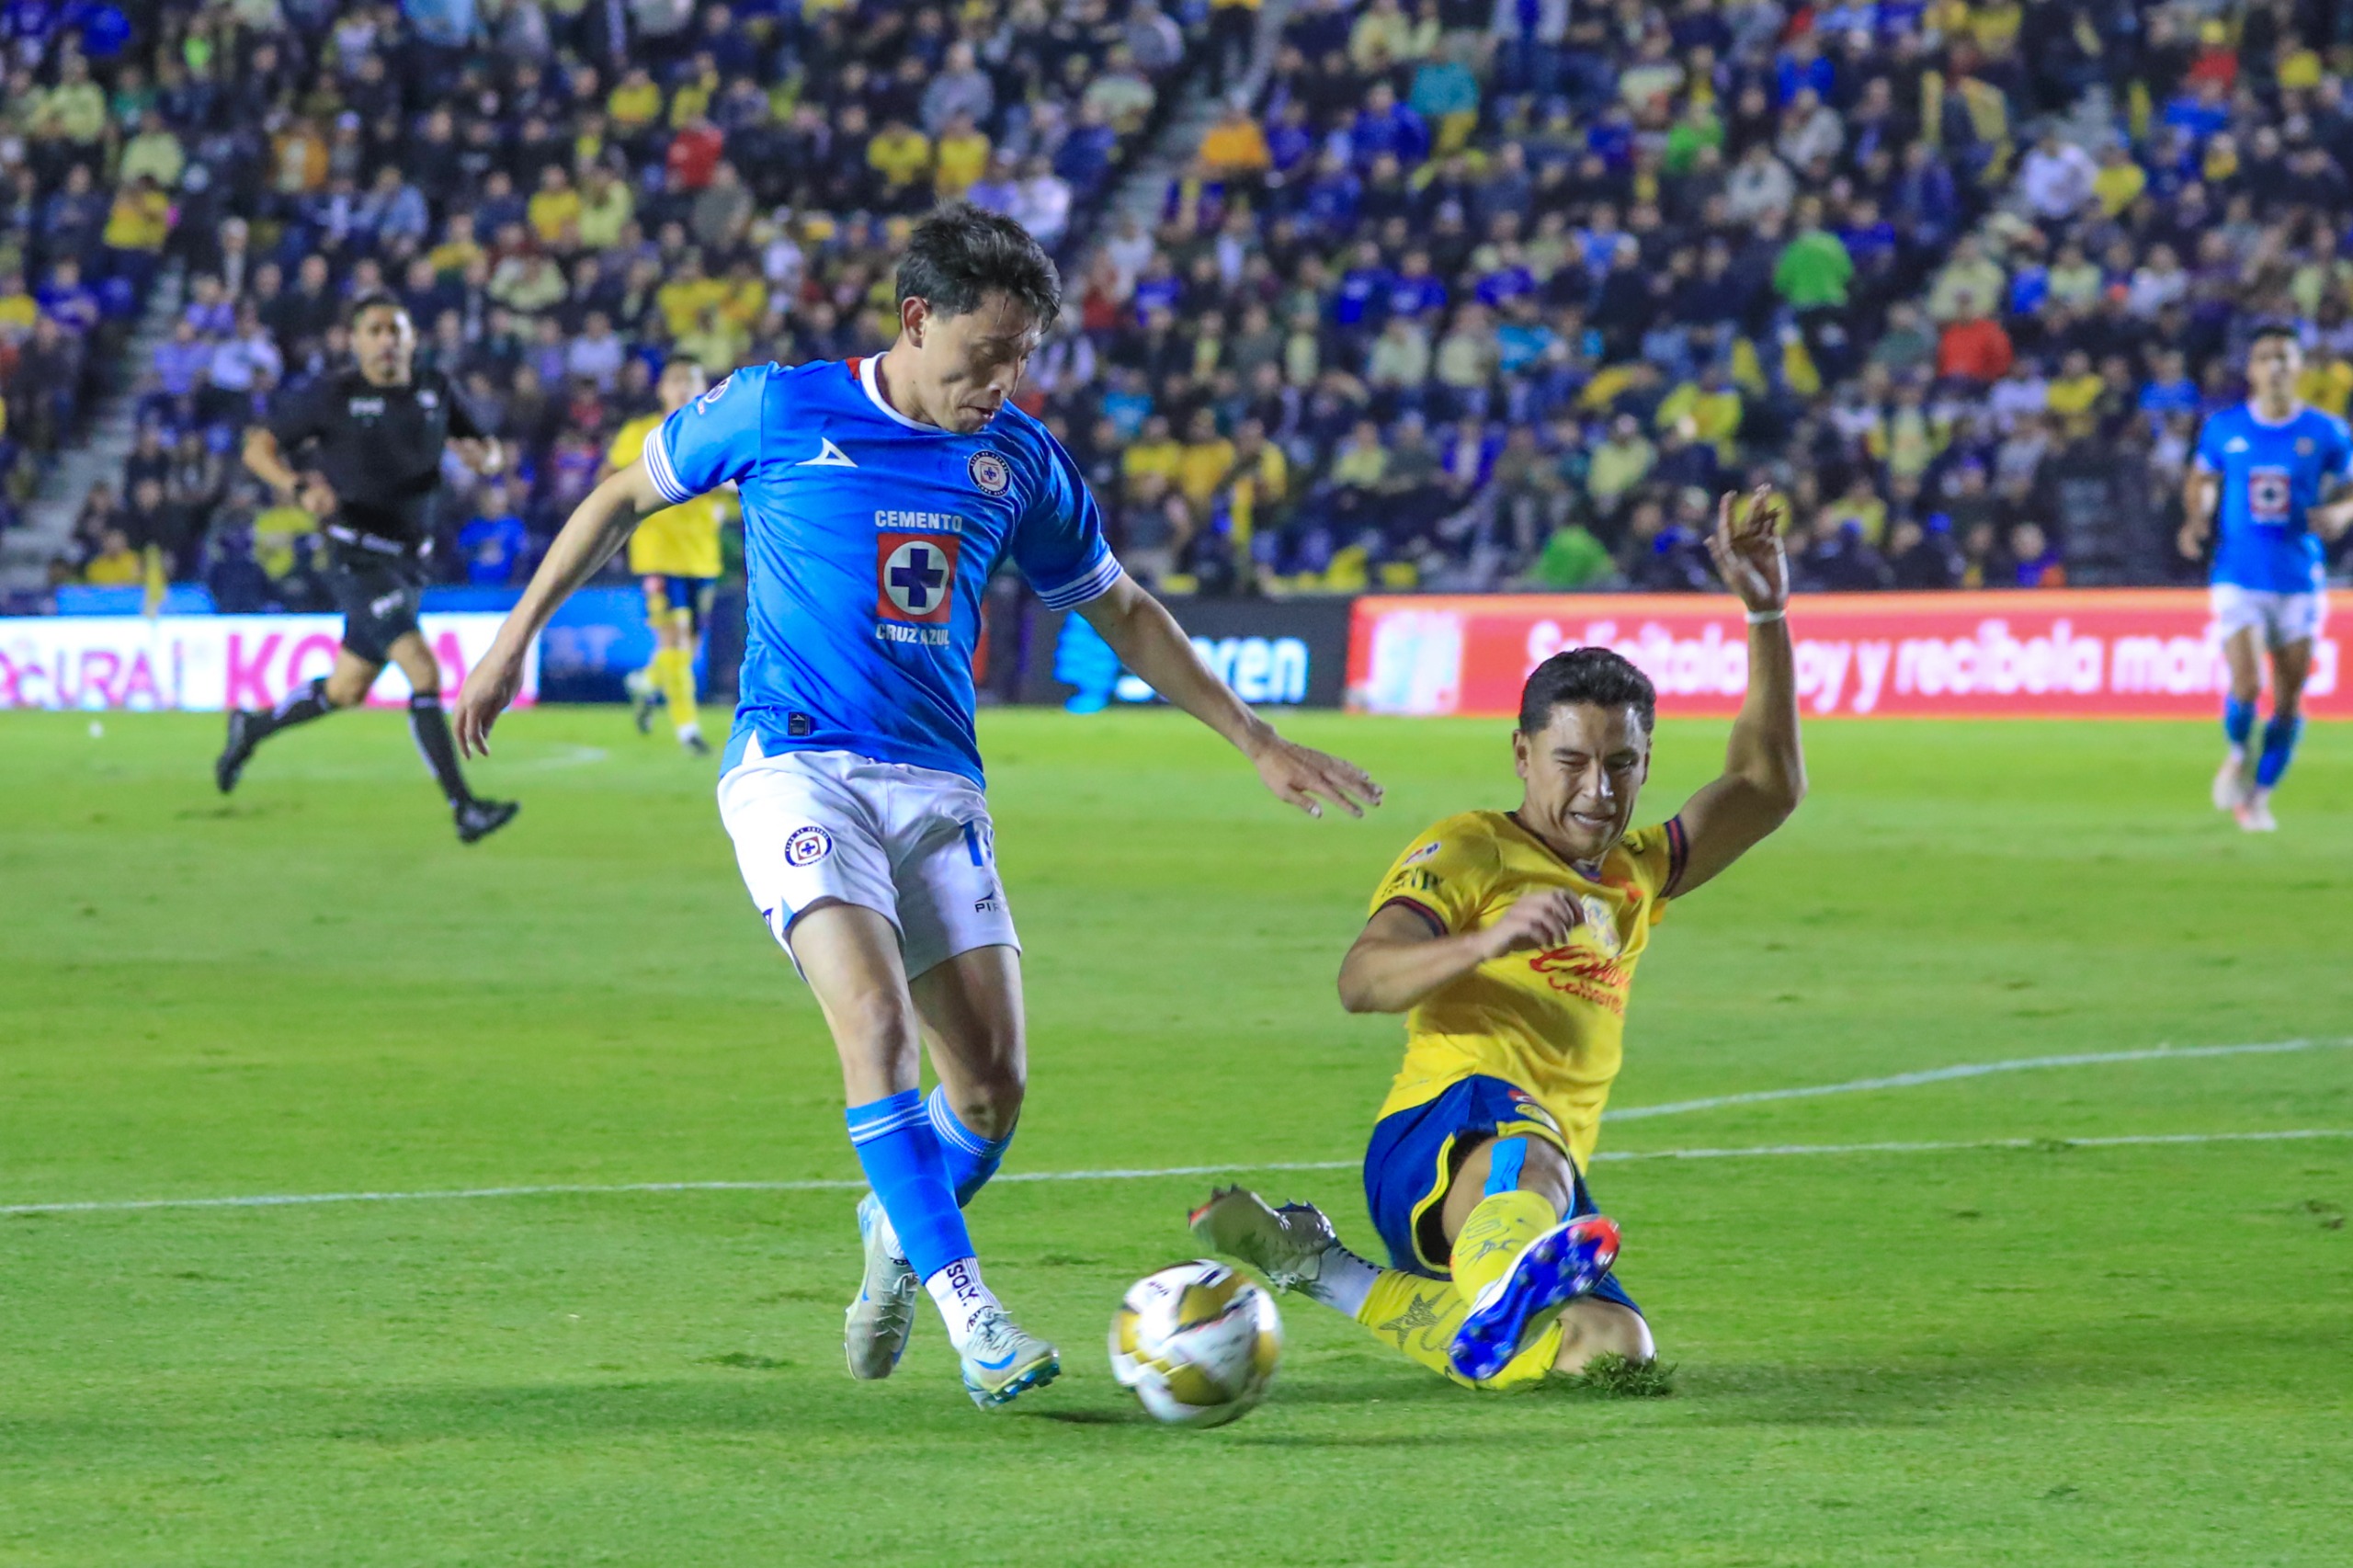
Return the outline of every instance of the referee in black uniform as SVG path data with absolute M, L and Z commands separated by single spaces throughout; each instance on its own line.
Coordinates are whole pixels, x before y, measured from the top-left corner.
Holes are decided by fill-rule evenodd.
M 440 671 L 417 625 L 426 558 L 430 553 L 444 444 L 454 440 L 476 469 L 495 472 L 501 450 L 443 372 L 413 373 L 415 331 L 404 308 L 386 295 L 371 294 L 354 301 L 347 317 L 355 366 L 323 377 L 280 403 L 269 425 L 250 430 L 243 452 L 244 464 L 286 500 L 298 501 L 321 519 L 329 551 L 329 582 L 346 623 L 333 672 L 292 691 L 272 710 L 231 711 L 225 748 L 216 762 L 216 783 L 224 794 L 233 790 L 257 744 L 278 731 L 362 702 L 386 663 L 397 663 L 413 689 L 408 720 L 415 743 L 452 807 L 459 838 L 471 844 L 511 820 L 517 804 L 476 799 L 466 785 L 440 699 Z

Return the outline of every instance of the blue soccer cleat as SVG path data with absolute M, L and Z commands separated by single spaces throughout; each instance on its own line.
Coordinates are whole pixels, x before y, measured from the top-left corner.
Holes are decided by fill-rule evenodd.
M 1537 1236 L 1514 1258 L 1504 1275 L 1486 1287 L 1472 1303 L 1448 1351 L 1452 1367 L 1461 1377 L 1481 1383 L 1499 1374 L 1513 1358 L 1540 1338 L 1563 1306 L 1593 1290 L 1608 1274 L 1619 1251 L 1620 1227 L 1606 1216 L 1589 1215 L 1566 1221 Z

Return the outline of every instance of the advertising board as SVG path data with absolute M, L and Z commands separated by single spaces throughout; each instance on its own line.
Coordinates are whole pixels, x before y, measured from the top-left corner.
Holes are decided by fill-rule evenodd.
M 1263 706 L 1338 707 L 1343 698 L 1349 626 L 1347 598 L 1220 599 L 1176 597 L 1165 601 L 1209 665 L 1247 702 Z M 1117 656 L 1082 617 L 1032 608 L 1018 685 L 1019 701 L 1060 705 L 1080 711 L 1158 700 L 1151 687 L 1122 668 Z
M 2214 718 L 2227 673 L 2204 591 L 2130 589 L 1803 596 L 1789 608 L 1802 710 L 1809 716 Z M 1747 633 L 1741 605 L 1728 595 L 1708 596 L 1370 596 L 1355 600 L 1349 650 L 1347 704 L 1361 712 L 1492 716 L 1513 714 L 1525 676 L 1540 661 L 1564 648 L 1598 643 L 1617 649 L 1653 677 L 1665 714 L 1731 716 L 1747 687 Z M 2331 629 L 2317 642 L 2305 710 L 2319 717 L 2353 715 L 2341 681 L 2340 636 Z
M 338 649 L 343 621 L 334 615 L 167 615 L 157 618 L 52 616 L 0 619 L 0 709 L 222 710 L 228 707 L 267 708 L 301 684 L 330 672 Z M 488 651 L 503 617 L 494 613 L 427 613 L 421 618 L 421 631 L 438 658 L 445 693 L 455 693 L 473 663 Z M 404 705 L 411 688 L 396 666 L 387 666 L 369 695 L 372 706 Z M 539 655 L 536 646 L 527 661 L 521 704 L 537 699 Z

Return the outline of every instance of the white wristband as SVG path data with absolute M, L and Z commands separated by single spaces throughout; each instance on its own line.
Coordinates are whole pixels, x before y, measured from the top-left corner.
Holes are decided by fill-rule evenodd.
M 1748 624 L 1753 626 L 1766 624 L 1784 619 L 1786 612 L 1784 608 L 1763 611 L 1752 610 L 1748 611 L 1745 618 Z

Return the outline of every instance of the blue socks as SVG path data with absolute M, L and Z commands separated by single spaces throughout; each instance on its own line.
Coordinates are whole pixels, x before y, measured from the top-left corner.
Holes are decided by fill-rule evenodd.
M 2256 706 L 2252 703 L 2242 702 L 2234 697 L 2226 697 L 2223 709 L 2223 727 L 2227 740 L 2233 747 L 2244 750 L 2249 743 L 2256 717 Z
M 910 1089 L 846 1111 L 848 1132 L 870 1184 L 881 1202 L 912 1268 L 926 1282 L 950 1264 L 974 1257 L 974 1250 L 961 1215 L 942 1146 L 918 1090 Z
M 2266 723 L 2256 774 L 2256 787 L 2266 790 L 2274 787 L 2288 768 L 2302 727 L 2302 717 L 2298 714 L 2283 718 L 2276 715 Z
M 966 1128 L 949 1106 L 943 1086 L 935 1086 L 926 1103 L 928 1119 L 944 1156 L 948 1176 L 959 1207 L 968 1205 L 974 1195 L 995 1176 L 1014 1136 L 1010 1130 L 1001 1139 L 986 1139 Z

